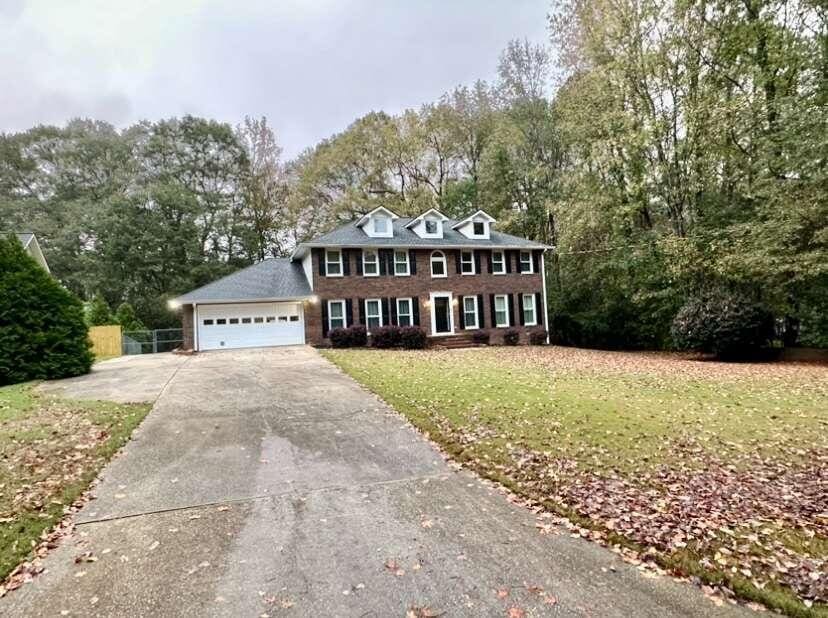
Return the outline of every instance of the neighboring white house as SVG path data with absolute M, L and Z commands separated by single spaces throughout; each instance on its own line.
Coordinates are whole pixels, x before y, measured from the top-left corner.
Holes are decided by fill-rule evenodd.
M 16 233 L 17 237 L 29 255 L 35 259 L 47 272 L 51 272 L 36 237 L 33 233 L 26 232 L 24 233 Z

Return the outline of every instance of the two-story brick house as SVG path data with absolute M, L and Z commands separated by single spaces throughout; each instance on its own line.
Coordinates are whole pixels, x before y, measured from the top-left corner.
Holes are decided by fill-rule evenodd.
M 489 333 L 493 343 L 501 342 L 504 331 L 516 327 L 525 342 L 531 330 L 546 331 L 546 302 L 543 254 L 547 246 L 494 230 L 495 220 L 481 210 L 457 222 L 432 209 L 415 218 L 401 218 L 384 208 L 378 208 L 357 220 L 298 246 L 290 258 L 267 260 L 179 297 L 176 302 L 182 304 L 185 346 L 198 350 L 309 343 L 326 346 L 330 330 L 362 323 L 369 331 L 382 325 L 421 326 L 431 338 L 454 337 L 482 330 Z

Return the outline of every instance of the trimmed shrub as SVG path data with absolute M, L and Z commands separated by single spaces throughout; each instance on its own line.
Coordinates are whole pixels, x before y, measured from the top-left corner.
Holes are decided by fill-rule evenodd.
M 741 293 L 722 290 L 715 290 L 690 299 L 678 312 L 672 323 L 671 334 L 678 348 L 716 354 L 721 359 L 731 359 L 749 357 L 768 345 L 774 334 L 774 320 L 769 310 L 760 303 Z
M 81 375 L 89 372 L 93 359 L 81 301 L 58 283 L 28 255 L 15 237 L 0 237 L 0 385 L 21 382 L 33 379 L 52 379 Z
M 400 327 L 391 325 L 383 326 L 372 330 L 371 341 L 373 347 L 385 349 L 400 347 L 401 343 L 401 334 Z
M 364 326 L 358 325 L 345 328 L 336 328 L 330 331 L 328 335 L 334 348 L 363 347 L 367 345 L 367 332 Z
M 416 326 L 407 326 L 400 329 L 400 341 L 403 348 L 408 349 L 424 349 L 427 345 L 427 336 L 425 330 Z
M 516 329 L 509 329 L 504 332 L 503 339 L 504 344 L 509 346 L 513 346 L 517 345 L 519 341 L 520 335 L 519 331 Z
M 532 331 L 529 335 L 529 341 L 531 345 L 545 345 L 548 333 L 545 331 Z
M 488 345 L 490 341 L 490 334 L 486 331 L 479 330 L 472 333 L 472 339 L 475 344 L 482 345 Z

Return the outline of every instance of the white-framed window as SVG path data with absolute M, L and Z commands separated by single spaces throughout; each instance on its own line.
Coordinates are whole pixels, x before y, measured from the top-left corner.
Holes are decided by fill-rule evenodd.
M 440 232 L 438 227 L 439 223 L 437 220 L 427 218 L 424 222 L 425 233 L 429 235 L 436 235 Z
M 463 300 L 464 324 L 466 329 L 475 329 L 479 328 L 477 298 L 476 296 L 465 296 Z
M 536 307 L 535 298 L 536 298 L 534 294 L 522 294 L 522 306 L 524 325 L 529 326 L 533 326 L 537 325 Z
M 481 221 L 473 221 L 473 235 L 478 236 L 485 236 L 485 223 Z
M 474 255 L 472 251 L 461 251 L 461 273 L 465 275 L 471 275 L 475 274 L 475 270 Z
M 394 274 L 397 276 L 406 276 L 410 274 L 409 255 L 408 250 L 394 250 Z
M 387 217 L 381 216 L 376 216 L 373 218 L 374 230 L 375 234 L 387 234 L 388 232 L 389 221 Z
M 525 274 L 533 274 L 533 263 L 532 256 L 531 252 L 527 251 L 520 251 L 520 273 Z
M 380 299 L 365 299 L 365 311 L 366 327 L 369 328 L 381 327 L 383 324 L 382 307 Z
M 504 251 L 492 251 L 491 258 L 492 274 L 506 274 L 505 266 Z
M 434 251 L 431 255 L 430 259 L 431 275 L 433 277 L 447 277 L 446 258 L 442 251 Z
M 495 327 L 509 327 L 509 320 L 508 301 L 506 295 L 497 295 L 494 297 L 495 313 Z
M 410 326 L 413 324 L 412 313 L 412 298 L 396 298 L 397 322 L 397 326 Z
M 346 326 L 345 310 L 346 304 L 344 300 L 330 300 L 328 303 L 328 326 L 330 331 L 336 328 L 345 328 Z
M 327 276 L 342 276 L 343 269 L 342 262 L 342 252 L 339 250 L 325 250 L 325 271 Z
M 363 267 L 363 274 L 368 277 L 373 276 L 378 276 L 379 274 L 378 252 L 376 250 L 366 249 L 362 251 Z

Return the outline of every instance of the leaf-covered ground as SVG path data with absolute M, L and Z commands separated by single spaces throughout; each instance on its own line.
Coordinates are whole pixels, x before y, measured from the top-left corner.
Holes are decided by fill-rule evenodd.
M 554 347 L 534 348 L 500 348 L 412 352 L 364 350 L 327 351 L 326 356 L 405 415 L 460 460 L 583 527 L 584 535 L 623 551 L 632 561 L 651 561 L 722 592 L 763 603 L 793 615 L 828 616 L 828 366 L 786 363 L 730 364 L 696 360 L 668 354 L 606 352 Z
M 69 400 L 36 392 L 30 383 L 0 388 L 0 595 L 18 586 L 38 569 L 37 553 L 44 553 L 61 529 L 50 532 L 73 507 L 100 469 L 128 439 L 133 430 L 149 411 L 150 405 Z M 20 562 L 35 557 L 34 561 Z

